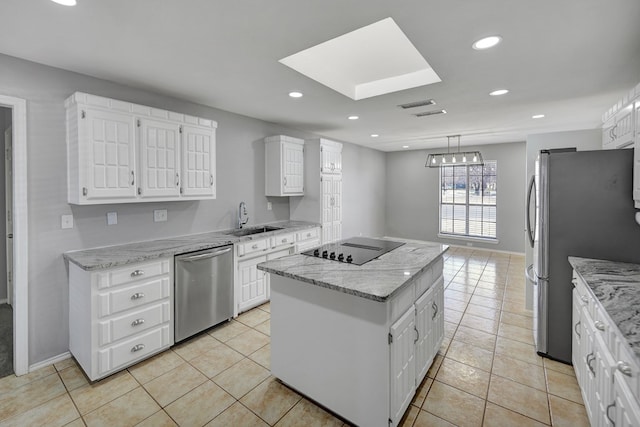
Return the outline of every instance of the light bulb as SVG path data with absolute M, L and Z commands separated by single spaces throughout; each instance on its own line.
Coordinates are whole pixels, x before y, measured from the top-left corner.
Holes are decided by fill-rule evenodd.
M 442 158 L 442 163 L 446 163 L 446 160 L 444 156 Z
M 467 162 L 466 156 L 463 156 L 462 160 L 463 162 Z
M 456 159 L 454 155 L 452 158 L 452 163 L 456 163 Z
M 477 156 L 474 155 L 473 160 L 473 162 L 477 162 Z
M 435 164 L 436 163 L 436 159 L 434 156 L 432 159 L 432 163 Z

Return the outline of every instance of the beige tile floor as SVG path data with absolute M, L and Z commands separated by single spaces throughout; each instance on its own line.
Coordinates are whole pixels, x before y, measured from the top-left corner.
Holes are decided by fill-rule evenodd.
M 175 426 L 342 426 L 343 422 L 270 376 L 270 304 L 265 304 L 146 361 L 91 385 L 72 358 L 21 377 L 10 376 L 0 379 L 0 426 Z M 524 309 L 524 260 L 522 256 L 456 247 L 452 247 L 445 257 L 445 340 L 427 376 L 402 421 L 402 426 L 587 426 L 588 422 L 572 367 L 538 357 L 532 344 L 531 312 Z

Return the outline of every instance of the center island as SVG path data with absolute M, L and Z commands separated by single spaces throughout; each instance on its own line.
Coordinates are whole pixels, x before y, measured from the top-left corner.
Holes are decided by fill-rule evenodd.
M 443 256 L 449 246 L 438 243 L 411 240 L 354 238 L 321 247 L 315 256 L 299 254 L 259 264 L 258 269 L 270 273 L 271 311 L 271 373 L 284 383 L 348 421 L 361 426 L 397 426 L 433 361 L 444 337 L 444 301 Z M 355 249 L 383 246 L 392 240 L 401 245 L 361 265 L 329 258 L 332 251 Z M 348 242 L 357 240 L 366 241 L 367 245 Z M 325 257 L 323 249 L 329 249 Z

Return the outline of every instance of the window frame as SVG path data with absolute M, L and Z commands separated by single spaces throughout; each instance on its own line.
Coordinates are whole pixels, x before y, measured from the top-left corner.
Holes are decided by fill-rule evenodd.
M 439 193 L 438 237 L 452 239 L 457 239 L 493 243 L 499 243 L 498 238 L 498 206 L 497 183 L 497 160 L 485 160 L 480 177 L 481 182 L 485 182 L 486 177 L 494 177 L 496 185 L 495 196 L 495 204 L 485 204 L 484 197 L 481 203 L 471 203 L 470 198 L 470 177 L 479 175 L 470 174 L 470 168 L 475 165 L 447 165 L 440 168 L 439 175 L 439 185 L 438 189 Z M 451 177 L 456 177 L 455 168 L 465 168 L 465 199 L 464 203 L 455 203 L 455 199 L 450 202 L 443 202 L 443 191 L 446 190 L 443 186 L 446 168 L 451 168 Z M 470 207 L 479 207 L 482 213 L 479 221 L 484 224 L 484 207 L 495 207 L 495 236 L 470 234 L 470 220 L 469 215 Z M 452 211 L 458 206 L 464 206 L 465 212 L 465 233 L 457 233 L 453 231 L 454 227 L 452 225 L 452 231 L 443 231 L 443 206 L 452 206 Z M 485 165 L 493 163 L 493 168 L 496 174 L 485 174 Z M 453 188 L 450 190 L 455 190 L 456 184 L 454 179 Z M 452 216 L 451 221 L 454 220 Z

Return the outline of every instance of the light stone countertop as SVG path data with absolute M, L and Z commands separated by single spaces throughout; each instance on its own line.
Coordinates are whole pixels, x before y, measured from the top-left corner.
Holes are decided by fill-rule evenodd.
M 321 226 L 320 224 L 301 221 L 279 221 L 266 224 L 252 225 L 244 228 L 259 227 L 265 225 L 280 227 L 283 229 L 248 236 L 236 237 L 225 233 L 232 232 L 233 229 L 139 242 L 82 250 L 67 252 L 63 254 L 65 260 L 71 262 L 88 271 L 103 269 L 177 255 L 185 253 L 208 249 L 241 242 L 265 238 L 279 234 L 292 232 Z
M 389 240 L 405 242 L 405 244 L 361 266 L 298 254 L 258 264 L 258 269 L 274 274 L 369 299 L 384 302 L 391 298 L 416 279 L 419 275 L 433 264 L 448 249 L 448 245 L 437 243 L 394 238 Z
M 638 308 L 640 304 L 640 264 L 636 264 L 575 257 L 569 257 L 569 261 L 573 268 L 586 283 L 593 294 L 604 308 L 607 314 L 620 331 L 640 363 L 640 312 Z

